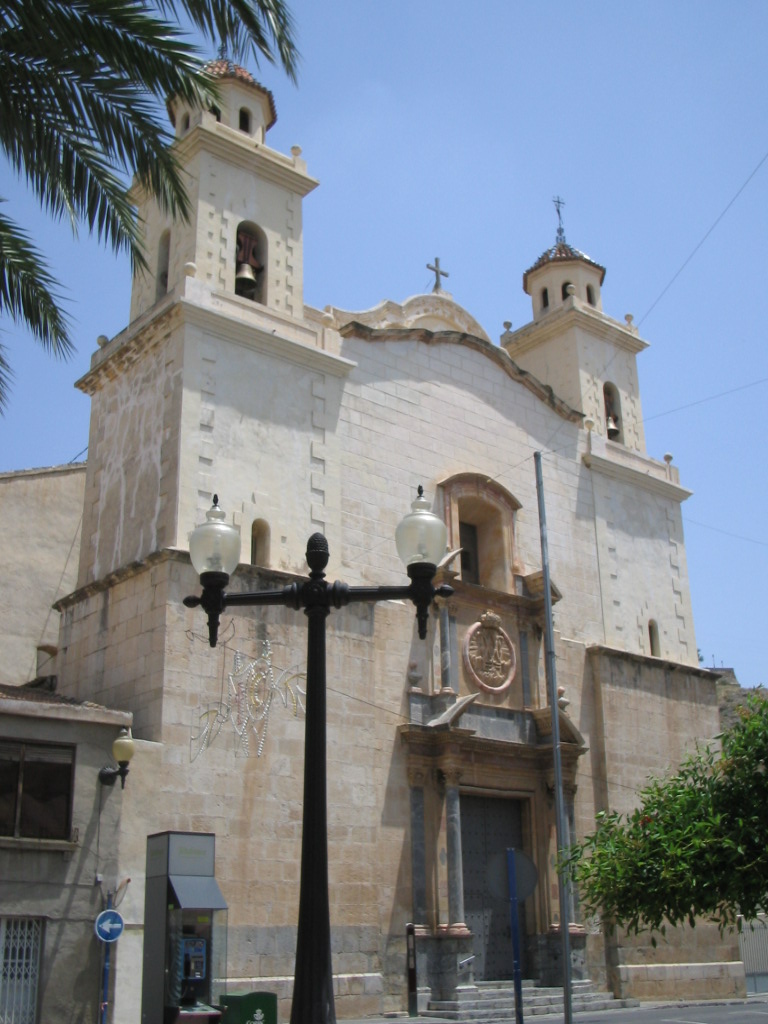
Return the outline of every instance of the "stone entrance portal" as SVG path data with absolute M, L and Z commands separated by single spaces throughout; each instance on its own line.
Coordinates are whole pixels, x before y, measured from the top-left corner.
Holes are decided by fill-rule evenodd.
M 523 800 L 468 795 L 461 793 L 461 826 L 465 921 L 474 937 L 474 977 L 476 981 L 511 979 L 513 975 L 513 955 L 506 867 L 506 852 L 509 847 L 523 850 Z M 521 968 L 525 977 L 525 908 L 522 902 L 519 906 L 522 958 Z

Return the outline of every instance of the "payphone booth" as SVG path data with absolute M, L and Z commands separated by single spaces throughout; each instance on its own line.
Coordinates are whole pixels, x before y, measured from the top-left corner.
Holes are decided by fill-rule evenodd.
M 142 1024 L 206 1024 L 220 1019 L 219 1005 L 226 986 L 227 905 L 215 878 L 215 836 L 211 834 L 165 832 L 147 837 L 142 998 Z

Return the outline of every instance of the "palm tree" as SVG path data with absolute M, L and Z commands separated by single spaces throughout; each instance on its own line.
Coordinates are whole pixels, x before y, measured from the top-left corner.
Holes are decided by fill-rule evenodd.
M 215 82 L 206 75 L 203 56 L 187 38 L 186 27 L 240 60 L 248 55 L 280 65 L 295 82 L 298 59 L 291 16 L 283 0 L 0 0 L 0 144 L 13 170 L 24 177 L 45 211 L 57 219 L 68 218 L 74 230 L 82 223 L 115 251 L 128 251 L 135 270 L 145 266 L 135 210 L 127 196 L 132 172 L 166 210 L 183 219 L 188 215 L 188 202 L 181 173 L 173 154 L 162 103 L 170 95 L 209 105 L 215 97 Z M 57 296 L 55 279 L 28 235 L 2 211 L 0 215 L 0 313 L 25 326 L 53 354 L 66 357 L 73 350 L 68 321 Z M 0 345 L 0 412 L 5 407 L 12 375 L 5 353 Z

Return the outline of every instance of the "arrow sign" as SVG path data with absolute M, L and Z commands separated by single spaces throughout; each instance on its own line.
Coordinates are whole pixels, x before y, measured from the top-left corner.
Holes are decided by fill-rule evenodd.
M 110 943 L 117 941 L 124 929 L 124 921 L 119 912 L 113 909 L 108 909 L 101 912 L 97 917 L 95 923 L 95 932 L 97 936 L 101 941 Z

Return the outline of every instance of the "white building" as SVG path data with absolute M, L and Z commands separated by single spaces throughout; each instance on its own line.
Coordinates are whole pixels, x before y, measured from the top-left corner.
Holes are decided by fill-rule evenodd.
M 549 984 L 561 977 L 550 711 L 544 674 L 544 592 L 533 452 L 543 452 L 559 685 L 565 690 L 559 717 L 570 828 L 583 835 L 600 809 L 629 810 L 644 779 L 719 731 L 715 675 L 698 667 L 680 508 L 687 495 L 675 467 L 646 453 L 636 359 L 646 345 L 629 319 L 621 324 L 603 312 L 604 269 L 559 237 L 522 277 L 534 311 L 531 323 L 492 342 L 478 322 L 441 290 L 359 312 L 304 306 L 302 200 L 316 186 L 297 148 L 287 157 L 264 143 L 275 114 L 272 97 L 241 69 L 219 61 L 221 110 L 173 108 L 178 158 L 191 174 L 192 218 L 174 225 L 137 189 L 136 199 L 146 230 L 151 273 L 134 281 L 130 325 L 97 352 L 78 386 L 91 396 L 92 414 L 76 589 L 59 601 L 58 693 L 132 714 L 139 748 L 122 798 L 118 873 L 133 879 L 121 908 L 127 924 L 115 958 L 114 1021 L 127 1024 L 140 1020 L 146 836 L 165 831 L 216 833 L 216 877 L 229 907 L 227 958 L 231 985 L 278 992 L 281 1018 L 288 1017 L 296 933 L 303 763 L 301 679 L 306 633 L 303 616 L 285 608 L 225 611 L 218 648 L 207 647 L 203 614 L 181 604 L 200 587 L 188 557 L 187 538 L 217 494 L 243 541 L 243 563 L 229 585 L 232 591 L 280 586 L 305 573 L 306 538 L 321 531 L 331 547 L 328 577 L 359 585 L 404 583 L 392 536 L 420 483 L 448 528 L 448 555 L 440 572 L 455 594 L 433 609 L 426 644 L 416 636 L 412 608 L 398 603 L 352 606 L 331 613 L 328 628 L 328 758 L 331 919 L 339 1017 L 405 1009 L 405 924 L 415 922 L 422 999 L 468 998 L 477 982 L 511 977 L 506 900 L 492 885 L 493 866 L 509 845 L 522 849 L 538 867 L 539 883 L 524 905 L 524 974 Z M 659 943 L 603 934 L 575 910 L 572 938 L 577 973 L 620 995 L 721 995 L 744 992 L 744 973 L 735 944 L 703 925 Z M 17 855 L 13 842 L 1 844 L 8 864 Z M 30 896 L 29 917 L 46 915 Z

